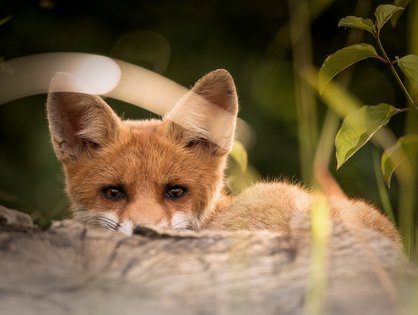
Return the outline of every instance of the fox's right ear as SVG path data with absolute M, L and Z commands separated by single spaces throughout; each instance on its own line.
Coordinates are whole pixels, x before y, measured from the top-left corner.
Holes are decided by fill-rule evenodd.
M 92 154 L 97 150 L 113 141 L 118 134 L 119 129 L 120 119 L 104 101 L 101 97 L 92 95 L 70 92 L 55 92 L 50 90 L 47 102 L 47 113 L 50 131 L 54 150 L 58 158 L 62 161 L 74 160 L 83 154 Z

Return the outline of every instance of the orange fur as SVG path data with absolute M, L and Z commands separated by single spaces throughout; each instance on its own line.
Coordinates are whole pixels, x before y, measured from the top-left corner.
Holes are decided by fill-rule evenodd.
M 66 189 L 75 218 L 87 224 L 110 228 L 130 233 L 134 227 L 149 224 L 178 229 L 263 229 L 288 232 L 290 219 L 296 211 L 309 211 L 313 194 L 301 187 L 287 182 L 276 182 L 255 184 L 236 198 L 223 192 L 223 175 L 227 156 L 233 141 L 238 105 L 234 82 L 226 70 L 217 70 L 203 77 L 163 120 L 133 121 L 122 121 L 100 97 L 70 92 L 51 92 L 48 98 L 47 109 L 52 141 L 57 157 L 62 161 L 66 177 Z M 399 243 L 399 237 L 391 222 L 372 207 L 361 201 L 351 201 L 341 192 L 335 196 L 328 195 L 333 220 L 346 220 L 351 226 L 373 228 Z M 180 187 L 180 197 L 172 197 L 169 192 Z M 110 196 L 106 193 L 111 186 Z M 114 192 L 118 197 L 112 200 Z

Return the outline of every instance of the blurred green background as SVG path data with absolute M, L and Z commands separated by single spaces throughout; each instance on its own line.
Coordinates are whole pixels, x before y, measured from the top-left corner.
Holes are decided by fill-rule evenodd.
M 217 68 L 227 68 L 235 78 L 240 100 L 240 116 L 254 128 L 255 134 L 248 149 L 250 162 L 263 178 L 288 178 L 301 181 L 291 42 L 289 32 L 289 2 L 264 0 L 254 1 L 217 1 L 165 0 L 143 1 L 111 0 L 32 0 L 1 0 L 0 5 L 0 18 L 11 15 L 12 19 L 0 27 L 0 54 L 5 60 L 37 53 L 52 52 L 86 52 L 115 57 L 153 70 L 189 88 L 202 75 Z M 50 144 L 45 111 L 46 94 L 17 100 L 0 106 L 0 204 L 30 212 L 41 223 L 64 216 L 68 205 L 63 190 L 63 176 Z M 309 1 L 311 19 L 307 21 L 311 36 L 313 64 L 318 68 L 327 56 L 346 45 L 348 31 L 337 27 L 339 19 L 358 11 L 365 16 L 371 16 L 377 4 L 390 2 L 359 0 L 322 1 Z M 365 61 L 355 67 L 348 89 L 365 104 L 384 102 L 404 105 L 404 99 L 389 71 L 381 64 L 374 61 Z M 380 206 L 372 160 L 373 145 L 368 144 L 336 173 L 334 157 L 330 166 L 342 187 L 351 195 L 368 199 Z M 391 56 L 406 54 L 407 18 L 402 16 L 395 30 L 388 25 L 382 38 Z M 117 112 L 132 118 L 150 118 L 152 114 L 116 100 L 108 100 Z M 390 122 L 394 132 L 402 134 L 403 117 L 396 117 Z M 319 117 L 312 117 L 321 127 L 326 107 L 317 99 Z M 396 204 L 396 182 L 390 192 L 394 204 Z M 365 40 L 371 41 L 369 35 L 365 35 Z

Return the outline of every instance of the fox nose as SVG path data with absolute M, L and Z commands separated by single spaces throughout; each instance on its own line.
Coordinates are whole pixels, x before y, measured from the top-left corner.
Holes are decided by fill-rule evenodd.
M 136 234 L 141 235 L 141 229 L 142 229 L 140 225 L 135 225 L 135 227 L 133 229 L 133 234 Z
M 133 229 L 133 234 L 135 235 L 139 235 L 144 236 L 150 238 L 163 238 L 164 236 L 155 230 L 151 228 L 146 226 L 136 225 Z

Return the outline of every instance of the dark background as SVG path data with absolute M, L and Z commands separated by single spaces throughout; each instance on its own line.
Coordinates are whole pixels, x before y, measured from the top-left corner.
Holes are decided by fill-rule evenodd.
M 289 15 L 286 1 L 174 1 L 164 0 L 142 1 L 108 0 L 101 1 L 63 0 L 21 1 L 0 1 L 0 19 L 11 14 L 12 19 L 0 27 L 0 54 L 5 60 L 37 53 L 52 52 L 77 52 L 92 53 L 115 57 L 153 70 L 189 88 L 202 75 L 217 68 L 227 68 L 235 78 L 240 100 L 240 116 L 255 129 L 255 139 L 249 149 L 250 162 L 263 178 L 289 178 L 300 181 L 301 175 L 298 151 L 297 121 L 294 97 L 292 54 L 288 31 Z M 46 94 L 21 99 L 0 106 L 0 204 L 31 212 L 42 224 L 51 219 L 62 217 L 68 204 L 63 193 L 63 176 L 50 144 L 45 111 Z M 353 14 L 358 3 L 371 8 L 366 15 L 371 17 L 377 4 L 390 2 L 345 0 L 341 1 L 310 1 L 311 8 L 316 8 L 311 24 L 313 63 L 319 68 L 326 56 L 345 46 L 348 31 L 337 27 L 338 19 Z M 367 105 L 383 102 L 404 105 L 404 100 L 389 71 L 375 61 L 364 61 L 355 68 L 348 89 Z M 372 145 L 367 145 L 335 174 L 338 180 L 348 194 L 369 199 L 380 205 L 372 162 Z M 395 30 L 386 26 L 383 40 L 390 55 L 404 55 L 406 51 L 406 17 L 402 16 Z M 109 100 L 116 111 L 132 118 L 150 118 L 152 114 L 115 100 Z M 395 132 L 402 133 L 403 118 L 396 117 L 391 125 Z M 322 122 L 326 107 L 318 100 L 318 124 Z M 394 205 L 396 200 L 396 182 L 391 191 Z M 372 44 L 371 36 L 366 34 L 364 40 Z M 333 158 L 330 169 L 335 170 L 336 163 Z

